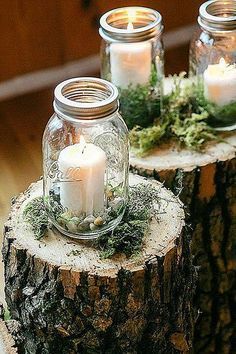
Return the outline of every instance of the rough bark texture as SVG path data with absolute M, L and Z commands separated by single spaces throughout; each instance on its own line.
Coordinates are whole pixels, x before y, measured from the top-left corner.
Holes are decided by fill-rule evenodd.
M 195 303 L 199 309 L 198 320 L 195 327 L 194 352 L 204 354 L 217 353 L 222 354 L 235 353 L 236 343 L 235 337 L 236 321 L 236 198 L 236 161 L 235 157 L 236 145 L 236 134 L 229 134 L 224 136 L 225 142 L 209 144 L 203 154 L 178 149 L 175 144 L 164 145 L 145 158 L 140 159 L 133 156 L 131 160 L 132 169 L 142 175 L 153 177 L 157 180 L 162 181 L 177 194 L 187 207 L 189 216 L 188 221 L 192 224 L 191 247 L 195 265 L 199 270 L 199 278 L 195 298 Z
M 38 182 L 16 200 L 5 228 L 4 248 L 3 252 L 5 266 L 6 298 L 12 317 L 21 321 L 25 338 L 25 353 L 31 354 L 58 353 L 62 354 L 83 353 L 151 353 L 166 354 L 191 353 L 191 348 L 195 313 L 192 305 L 195 280 L 195 270 L 190 260 L 189 241 L 184 225 L 184 214 L 182 205 L 176 197 L 157 182 L 153 182 L 159 189 L 161 205 L 159 219 L 151 222 L 151 232 L 146 236 L 142 252 L 133 258 L 127 259 L 122 256 L 107 260 L 100 260 L 98 252 L 87 244 L 66 238 L 54 230 L 50 230 L 42 242 L 35 240 L 31 232 L 22 220 L 22 210 L 30 199 L 42 193 L 42 184 Z M 146 181 L 140 177 L 135 177 L 135 183 Z

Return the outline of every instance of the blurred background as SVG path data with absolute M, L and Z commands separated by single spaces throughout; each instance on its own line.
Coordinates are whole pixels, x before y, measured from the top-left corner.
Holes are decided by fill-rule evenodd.
M 98 34 L 99 19 L 102 14 L 113 8 L 132 5 L 146 6 L 156 9 L 162 14 L 165 28 L 164 34 L 165 56 L 165 71 L 166 75 L 188 70 L 188 51 L 189 41 L 197 25 L 196 21 L 199 7 L 203 1 L 197 0 L 158 0 L 154 1 L 90 0 L 13 0 L 2 3 L 0 14 L 0 46 L 1 50 L 0 61 L 0 117 L 1 121 L 0 136 L 0 223 L 1 231 L 9 210 L 11 197 L 21 192 L 42 174 L 41 142 L 43 130 L 52 112 L 53 89 L 57 83 L 71 77 L 82 76 L 99 76 L 99 54 L 100 38 Z M 0 281 L 0 302 L 3 297 L 3 285 Z M 2 268 L 0 264 L 0 277 L 2 280 Z

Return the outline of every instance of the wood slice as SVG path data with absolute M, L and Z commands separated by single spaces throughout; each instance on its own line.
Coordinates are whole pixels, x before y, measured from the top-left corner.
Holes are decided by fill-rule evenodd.
M 131 170 L 141 175 L 152 177 L 163 182 L 177 194 L 187 207 L 189 216 L 188 221 L 192 224 L 191 249 L 194 258 L 194 264 L 199 268 L 199 280 L 196 293 L 196 299 L 195 303 L 199 309 L 199 317 L 195 329 L 195 336 L 194 345 L 195 353 L 207 354 L 214 353 L 233 353 L 235 348 L 234 330 L 236 326 L 235 310 L 236 306 L 236 157 L 236 133 L 222 134 L 223 142 L 210 142 L 202 153 L 181 149 L 173 142 L 161 145 L 144 158 L 139 158 L 133 155 L 131 157 Z
M 42 195 L 42 180 L 32 185 L 28 190 L 19 196 L 12 207 L 8 222 L 5 227 L 4 248 L 3 252 L 5 266 L 6 298 L 12 317 L 21 321 L 25 338 L 25 352 L 30 354 L 39 353 L 152 353 L 188 353 L 191 349 L 194 309 L 192 305 L 195 280 L 189 249 L 189 241 L 185 229 L 183 205 L 177 197 L 163 187 L 159 182 L 147 180 L 138 176 L 130 175 L 130 184 L 145 183 L 153 183 L 160 195 L 159 218 L 151 220 L 150 231 L 145 237 L 142 252 L 130 259 L 121 255 L 108 259 L 101 259 L 99 252 L 86 242 L 67 238 L 54 229 L 50 229 L 42 241 L 35 240 L 29 227 L 23 220 L 22 213 L 25 206 L 34 197 Z

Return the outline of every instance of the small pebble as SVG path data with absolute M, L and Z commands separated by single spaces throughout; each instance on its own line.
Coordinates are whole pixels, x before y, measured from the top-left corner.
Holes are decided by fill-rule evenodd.
M 113 192 L 111 191 L 107 191 L 106 195 L 107 195 L 108 198 L 112 198 L 113 196 Z
M 75 216 L 71 218 L 70 221 L 76 224 L 77 226 L 79 224 L 80 220 L 78 217 Z
M 99 216 L 94 220 L 94 224 L 97 226 L 99 226 L 103 225 L 104 222 L 102 217 Z
M 58 224 L 62 227 L 64 228 L 66 223 L 66 220 L 60 217 L 57 219 Z
M 88 215 L 83 221 L 83 222 L 92 223 L 95 221 L 95 217 L 92 215 Z
M 75 233 L 76 233 L 78 229 L 77 230 L 77 225 L 72 221 L 70 221 L 66 223 L 66 227 L 68 228 L 68 231 Z
M 60 217 L 61 218 L 65 219 L 69 221 L 71 218 L 72 217 L 71 212 L 65 212 L 61 214 Z
M 84 231 L 89 230 L 89 223 L 87 222 L 82 221 L 84 222 L 79 223 L 78 228 L 79 231 Z
M 89 226 L 91 231 L 94 231 L 98 229 L 98 225 L 97 227 L 94 223 L 90 223 L 90 225 Z

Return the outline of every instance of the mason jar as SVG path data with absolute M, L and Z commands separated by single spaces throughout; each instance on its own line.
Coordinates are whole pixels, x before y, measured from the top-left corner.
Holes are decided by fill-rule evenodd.
M 88 239 L 94 238 L 115 228 L 122 218 L 126 207 L 128 195 L 128 179 L 129 153 L 128 130 L 118 110 L 118 91 L 114 85 L 102 79 L 85 77 L 66 80 L 57 86 L 54 93 L 54 108 L 55 112 L 46 126 L 43 139 L 44 199 L 49 217 L 53 225 L 64 234 L 75 238 Z
M 101 77 L 111 82 L 119 88 L 120 110 L 129 128 L 131 128 L 137 125 L 144 127 L 151 125 L 156 117 L 160 117 L 160 112 L 164 71 L 163 56 L 162 34 L 163 28 L 161 14 L 155 10 L 143 7 L 125 7 L 112 10 L 104 14 L 100 20 L 100 34 L 102 38 L 101 49 Z
M 201 104 L 205 106 L 210 114 L 209 123 L 219 130 L 232 130 L 236 128 L 236 1 L 232 0 L 212 0 L 204 3 L 200 6 L 198 21 L 200 29 L 194 36 L 191 43 L 190 52 L 190 76 L 197 77 L 198 93 L 201 98 Z

